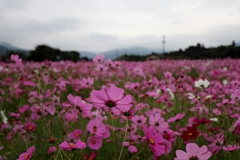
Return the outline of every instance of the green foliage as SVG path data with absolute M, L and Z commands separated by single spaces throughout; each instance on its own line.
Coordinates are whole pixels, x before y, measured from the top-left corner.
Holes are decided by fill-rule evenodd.
M 32 61 L 36 61 L 40 62 L 46 60 L 56 61 L 65 60 L 70 60 L 75 62 L 79 60 L 80 54 L 78 52 L 74 51 L 62 51 L 58 49 L 52 48 L 46 45 L 39 45 L 34 49 L 36 50 L 31 51 L 29 56 L 28 59 L 28 60 Z

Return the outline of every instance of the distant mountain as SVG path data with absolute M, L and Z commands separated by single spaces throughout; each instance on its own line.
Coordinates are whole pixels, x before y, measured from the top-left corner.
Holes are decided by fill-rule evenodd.
M 91 52 L 83 51 L 79 51 L 80 55 L 80 57 L 86 57 L 90 59 L 92 59 L 97 55 Z
M 14 51 L 18 51 L 26 53 L 28 55 L 30 52 L 30 50 L 22 49 L 11 45 L 11 44 L 5 42 L 1 42 L 3 43 L 0 43 L 0 55 L 4 55 L 5 54 L 9 51 L 13 50 Z
M 0 56 L 1 56 L 8 52 L 9 50 L 9 49 L 5 47 L 0 45 Z
M 104 55 L 106 59 L 116 59 L 118 55 L 118 57 L 119 57 L 125 54 L 130 55 L 142 55 L 140 56 L 151 54 L 153 52 L 161 52 L 158 50 L 150 49 L 142 47 L 133 47 L 129 48 L 116 50 L 117 49 L 113 50 L 110 50 L 102 53 L 100 53 Z

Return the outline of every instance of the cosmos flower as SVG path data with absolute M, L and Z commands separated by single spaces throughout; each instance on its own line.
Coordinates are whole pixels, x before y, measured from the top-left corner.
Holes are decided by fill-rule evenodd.
M 207 160 L 211 157 L 212 153 L 209 151 L 208 150 L 206 146 L 205 145 L 199 148 L 199 146 L 197 144 L 193 143 L 188 143 L 186 146 L 186 151 L 188 152 L 185 152 L 181 150 L 177 150 L 176 152 L 176 156 L 178 157 L 174 158 L 174 160 Z
M 187 130 L 182 133 L 181 137 L 182 137 L 184 141 L 186 141 L 197 138 L 197 137 L 199 134 L 199 133 L 196 127 L 187 127 Z
M 91 152 L 93 153 L 89 156 L 85 154 L 83 156 L 84 160 L 94 160 L 97 155 L 97 153 L 95 152 Z
M 5 114 L 5 111 L 0 111 L 0 113 L 2 117 L 3 123 L 7 124 L 8 123 L 8 119 Z
M 103 137 L 106 133 L 107 131 L 107 127 L 102 123 L 103 122 L 97 119 L 93 119 L 95 120 L 90 120 L 87 126 L 87 129 L 91 134 L 96 135 L 99 137 Z
M 35 147 L 33 146 L 31 147 L 27 150 L 28 151 L 21 154 L 20 155 L 18 159 L 16 160 L 30 160 L 33 155 L 34 150 L 35 152 Z
M 125 112 L 129 110 L 132 105 L 132 97 L 129 95 L 124 96 L 124 90 L 115 86 L 116 85 L 112 85 L 109 87 L 102 87 L 102 89 L 100 90 L 94 90 L 90 93 L 90 97 L 93 104 L 95 108 L 104 108 L 109 111 L 114 113 L 115 115 L 119 115 L 123 112 Z
M 18 64 L 19 64 L 23 61 L 22 60 L 20 57 L 19 59 L 19 55 L 16 55 L 12 54 L 10 58 L 11 60 L 12 61 Z
M 82 130 L 78 129 L 75 129 L 74 131 L 69 134 L 70 138 L 77 139 L 79 139 L 81 134 L 82 134 Z
M 104 61 L 105 59 L 104 55 L 100 54 L 96 55 L 93 59 L 93 62 L 100 63 Z
M 102 146 L 102 140 L 103 138 L 102 137 L 94 136 L 89 136 L 87 141 L 88 147 L 92 149 L 97 150 Z
M 223 147 L 223 151 L 224 150 L 228 152 L 230 152 L 240 149 L 240 147 L 237 145 L 229 145 L 231 144 L 228 145 Z
M 195 87 L 200 88 L 207 88 L 209 86 L 210 82 L 209 81 L 205 79 L 206 80 L 200 79 L 197 81 L 195 81 Z
M 62 150 L 69 150 L 78 149 L 82 149 L 86 148 L 86 143 L 81 141 L 82 140 L 78 140 L 76 144 L 72 143 L 67 143 L 66 141 L 62 142 L 59 146 Z
M 26 128 L 24 129 L 28 132 L 33 132 L 36 128 L 36 124 L 32 122 L 27 122 L 24 127 Z
M 147 141 L 148 139 L 148 145 L 151 149 L 153 153 L 155 156 L 159 156 L 163 154 L 165 154 L 165 146 L 164 144 L 165 140 L 160 133 L 157 133 L 153 126 L 150 126 L 148 129 L 146 126 L 143 128 Z

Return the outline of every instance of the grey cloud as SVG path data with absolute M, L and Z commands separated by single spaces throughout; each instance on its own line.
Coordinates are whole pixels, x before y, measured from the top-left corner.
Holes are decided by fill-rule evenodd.
M 76 18 L 59 18 L 61 19 L 57 19 L 49 21 L 42 22 L 33 20 L 29 20 L 25 22 L 21 27 L 20 25 L 20 29 L 31 32 L 44 33 L 48 33 L 59 32 L 71 30 L 77 29 L 81 27 L 85 24 L 84 23 L 83 21 Z
M 25 7 L 26 6 L 32 2 L 29 0 L 0 0 L 0 10 L 7 10 L 11 9 L 9 10 L 16 9 L 21 8 L 21 9 Z

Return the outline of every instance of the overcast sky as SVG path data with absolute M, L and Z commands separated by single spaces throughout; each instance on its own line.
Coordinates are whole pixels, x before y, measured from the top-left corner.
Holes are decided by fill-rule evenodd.
M 190 45 L 194 45 L 198 42 L 207 46 L 205 47 L 231 44 L 232 41 L 240 42 L 240 0 L 165 0 L 0 0 L 0 42 L 6 42 L 18 47 L 26 49 L 33 49 L 38 44 L 44 44 L 64 50 L 91 51 L 97 53 L 112 49 L 129 48 L 127 47 L 139 46 L 158 49 L 162 49 L 162 36 L 165 35 L 166 39 L 166 50 L 177 50 L 180 48 L 184 49 Z

